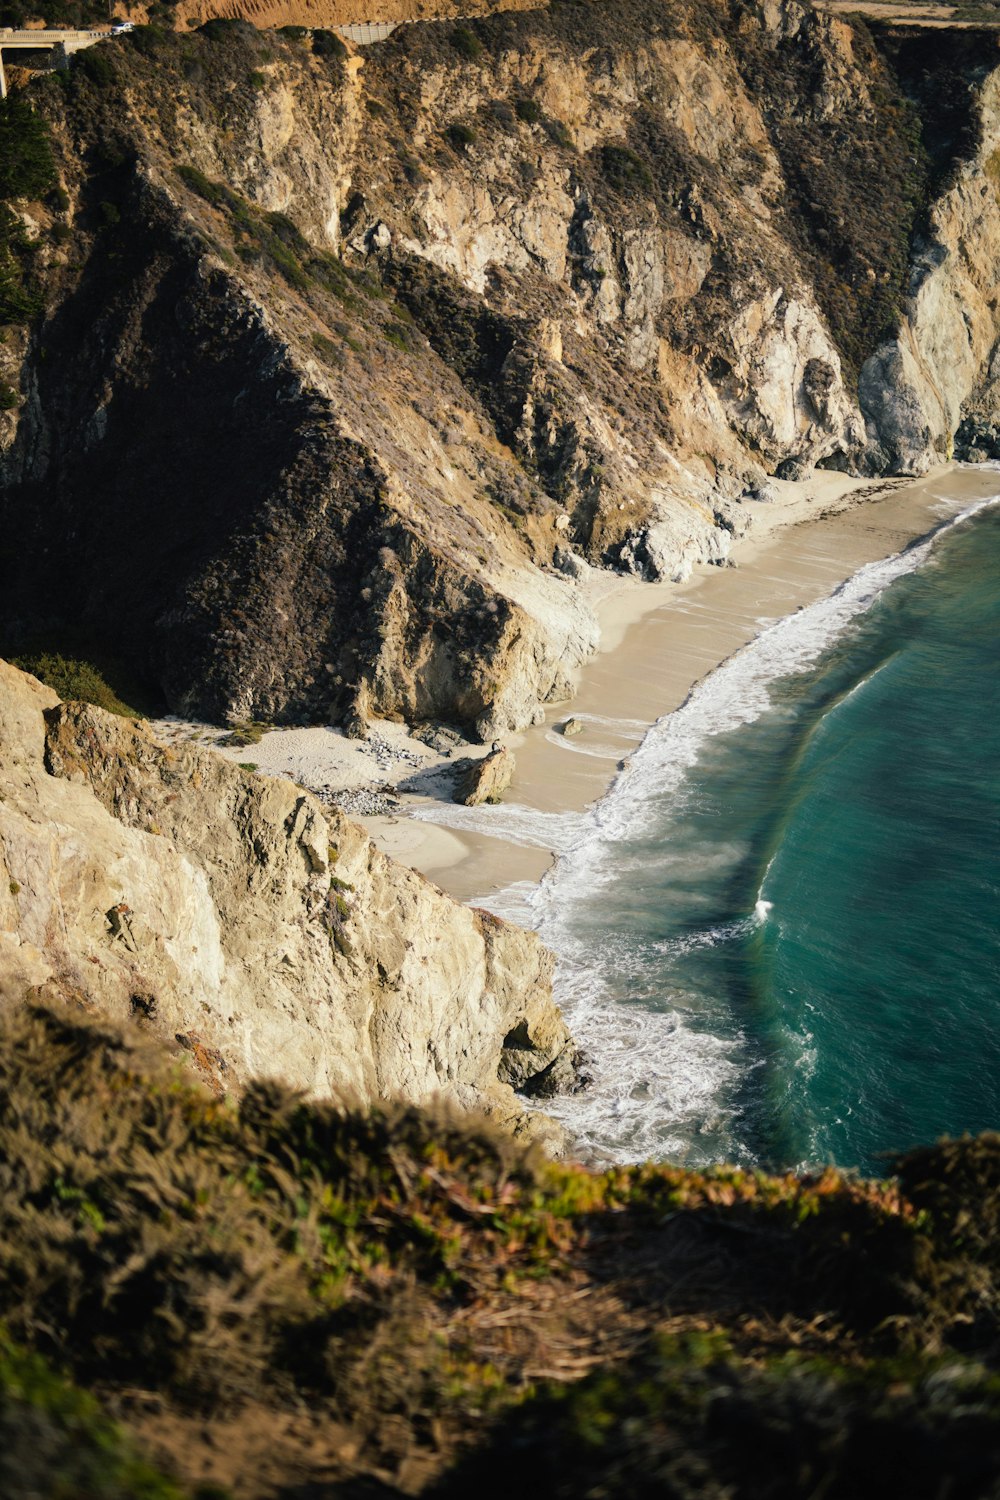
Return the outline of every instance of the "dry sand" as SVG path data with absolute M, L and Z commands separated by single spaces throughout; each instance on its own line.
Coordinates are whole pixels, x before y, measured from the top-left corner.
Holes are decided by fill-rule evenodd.
M 548 708 L 545 723 L 511 739 L 518 768 L 496 823 L 508 825 L 511 803 L 522 807 L 529 837 L 545 844 L 546 814 L 580 811 L 601 797 L 650 724 L 683 703 L 695 684 L 758 633 L 762 627 L 828 594 L 864 564 L 895 553 L 960 508 L 1000 491 L 997 471 L 950 465 L 919 481 L 893 480 L 874 485 L 823 472 L 800 484 L 774 482 L 776 503 L 755 505 L 751 533 L 734 549 L 737 568 L 698 567 L 685 583 L 650 585 L 592 574 L 592 601 L 601 621 L 602 649 L 582 670 L 573 701 Z M 169 718 L 153 726 L 162 737 L 197 740 L 268 774 L 283 774 L 360 815 L 373 788 L 384 788 L 388 815 L 360 817 L 381 849 L 422 872 L 460 900 L 482 898 L 501 885 L 539 879 L 553 859 L 552 849 L 487 835 L 492 809 L 477 810 L 478 832 L 458 831 L 425 819 L 449 818 L 451 763 L 460 756 L 485 754 L 486 748 L 455 739 L 446 749 L 435 749 L 410 735 L 405 725 L 379 722 L 367 742 L 355 741 L 328 727 L 269 731 L 251 747 L 221 747 L 225 730 Z M 570 715 L 584 722 L 583 733 L 568 739 L 558 730 Z M 352 790 L 361 797 L 350 807 Z

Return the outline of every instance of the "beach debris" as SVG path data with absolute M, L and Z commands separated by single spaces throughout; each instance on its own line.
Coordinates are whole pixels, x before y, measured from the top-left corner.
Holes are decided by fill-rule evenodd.
M 508 748 L 501 746 L 480 759 L 467 759 L 455 763 L 457 773 L 453 795 L 454 801 L 469 806 L 497 803 L 510 784 L 515 768 L 515 757 Z
M 345 814 L 362 817 L 394 815 L 400 808 L 400 800 L 391 786 L 385 785 L 336 790 L 328 787 L 315 792 L 319 799 L 326 805 L 339 807 Z

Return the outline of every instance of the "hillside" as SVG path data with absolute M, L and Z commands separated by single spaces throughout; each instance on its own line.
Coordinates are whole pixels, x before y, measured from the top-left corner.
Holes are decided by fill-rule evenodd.
M 600 6 L 574 3 L 467 23 L 409 25 L 382 46 L 354 55 L 328 34 L 280 35 L 220 20 L 183 37 L 148 28 L 78 56 L 69 74 L 33 85 L 29 98 L 55 149 L 51 189 L 13 198 L 39 320 L 11 305 L 2 356 L 3 642 L 7 650 L 75 648 L 108 659 L 171 708 L 224 720 L 450 719 L 487 740 L 530 722 L 541 701 L 564 696 L 598 634 L 587 587 L 590 566 L 655 578 L 681 576 L 696 560 L 724 561 L 769 495 L 769 475 L 796 476 L 818 463 L 859 473 L 917 472 L 948 452 L 964 416 L 989 440 L 996 319 L 996 37 L 896 35 L 877 48 L 864 28 L 808 10 L 629 1 L 609 42 Z M 927 87 L 929 69 L 946 70 L 948 90 Z
M 0 1059 L 0 1383 L 0 1481 L 9 1500 L 39 1495 L 139 1499 L 500 1494 L 514 1484 L 527 1494 L 748 1497 L 986 1497 L 995 1495 L 998 1453 L 997 1138 L 945 1145 L 903 1159 L 897 1183 L 865 1183 L 830 1172 L 813 1179 L 642 1167 L 597 1174 L 531 1157 L 479 1126 L 397 1109 L 342 1114 L 257 1085 L 234 1111 L 176 1076 L 139 1036 L 38 1007 L 4 1023 Z M 120 1420 L 117 1432 L 87 1391 Z

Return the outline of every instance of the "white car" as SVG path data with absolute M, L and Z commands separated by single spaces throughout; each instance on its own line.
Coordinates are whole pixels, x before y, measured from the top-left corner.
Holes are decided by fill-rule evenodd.
M 134 29 L 134 23 L 127 21 L 120 21 L 114 23 L 111 28 L 111 35 L 119 35 L 130 32 Z

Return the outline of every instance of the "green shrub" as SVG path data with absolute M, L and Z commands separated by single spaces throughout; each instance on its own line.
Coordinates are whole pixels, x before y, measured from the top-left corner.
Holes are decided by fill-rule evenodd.
M 23 94 L 15 92 L 0 102 L 0 199 L 19 198 L 40 198 L 54 186 L 55 175 L 47 127 L 41 117 L 35 113 Z
M 394 322 L 389 322 L 383 329 L 384 339 L 394 347 L 402 351 L 409 351 L 412 347 L 412 337 L 410 329 L 404 325 Z
M 464 150 L 477 141 L 478 137 L 474 128 L 466 124 L 458 122 L 454 122 L 446 128 L 445 136 L 455 150 Z
M 605 178 L 611 187 L 624 196 L 630 196 L 639 191 L 650 191 L 653 186 L 653 178 L 648 163 L 627 147 L 610 144 L 601 149 L 601 164 Z
M 550 140 L 557 145 L 565 149 L 573 149 L 574 145 L 573 139 L 568 129 L 562 121 L 552 118 L 544 120 L 544 128 Z
M 482 42 L 471 29 L 465 26 L 458 26 L 451 31 L 449 39 L 452 45 L 462 57 L 468 60 L 478 60 L 482 55 L 484 50 Z
M 0 324 L 30 321 L 42 309 L 41 289 L 32 268 L 37 246 L 28 237 L 19 216 L 8 206 L 8 201 L 19 198 L 41 198 L 55 186 L 56 178 L 46 125 L 21 94 L 13 93 L 0 102 Z
M 514 109 L 518 119 L 527 124 L 532 125 L 538 123 L 542 117 L 542 110 L 534 99 L 522 97 L 515 102 Z
M 122 700 L 93 664 L 51 652 L 37 652 L 14 657 L 14 665 L 36 677 L 52 689 L 63 701 L 85 701 L 120 716 L 134 718 L 143 716 Z
M 256 36 L 255 28 L 244 20 L 233 18 L 213 18 L 198 27 L 199 33 L 213 42 L 230 42 L 237 36 L 242 35 Z
M 250 72 L 249 78 L 249 82 L 252 88 L 256 90 L 261 90 L 267 85 L 267 75 L 258 70 Z
M 144 57 L 153 58 L 161 54 L 167 45 L 167 30 L 161 25 L 150 24 L 146 25 L 137 25 L 132 32 L 128 34 L 128 41 L 131 46 Z
M 245 747 L 259 743 L 264 733 L 272 727 L 268 724 L 255 721 L 243 721 L 234 725 L 229 733 L 220 740 L 220 744 L 227 747 Z
M 25 1500 L 32 1494 L 58 1500 L 184 1500 L 183 1491 L 140 1458 L 122 1432 L 108 1418 L 92 1396 L 76 1388 L 39 1357 L 18 1347 L 0 1327 L 0 1492 L 14 1500 Z
M 347 50 L 342 39 L 336 32 L 325 29 L 315 29 L 312 34 L 312 49 L 315 56 L 330 58 L 341 61 L 347 57 Z
M 229 191 L 223 184 L 213 181 L 198 169 L 188 164 L 182 164 L 176 168 L 177 174 L 187 186 L 212 205 L 218 205 L 227 201 Z
M 116 76 L 116 70 L 110 50 L 100 45 L 96 45 L 75 54 L 72 59 L 72 66 L 92 82 L 101 87 L 106 87 L 112 84 Z

